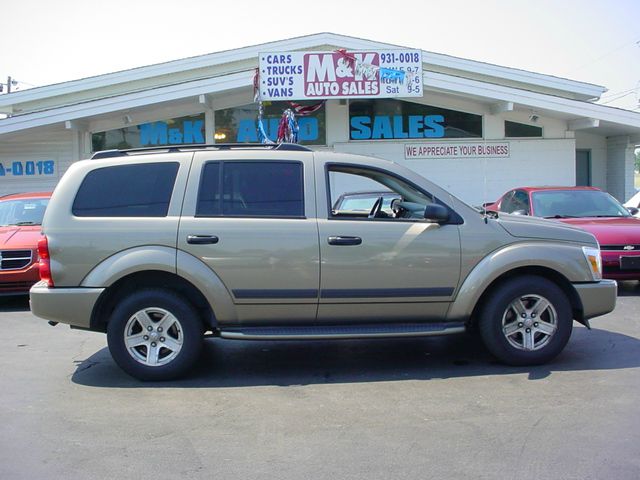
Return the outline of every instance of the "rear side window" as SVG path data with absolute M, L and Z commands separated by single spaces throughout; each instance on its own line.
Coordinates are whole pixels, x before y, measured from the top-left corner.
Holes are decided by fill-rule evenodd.
M 166 217 L 179 165 L 177 162 L 164 162 L 129 165 L 121 165 L 97 169 L 89 172 L 83 181 L 74 200 L 72 211 L 75 216 L 86 217 Z
M 205 164 L 200 187 L 196 215 L 201 216 L 235 216 L 258 217 L 304 217 L 304 212 L 302 163 L 282 161 L 276 162 L 239 162 L 210 162 Z

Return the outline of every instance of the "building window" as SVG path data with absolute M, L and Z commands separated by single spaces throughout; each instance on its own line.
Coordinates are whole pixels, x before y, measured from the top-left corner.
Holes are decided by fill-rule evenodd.
M 205 123 L 204 114 L 199 114 L 126 127 L 92 134 L 92 145 L 93 151 L 159 146 L 186 144 L 205 144 Z
M 166 217 L 179 165 L 175 162 L 165 162 L 115 166 L 96 169 L 88 173 L 84 179 L 75 197 L 72 209 L 74 215 L 80 217 Z
M 372 99 L 367 100 L 351 100 L 349 106 L 350 140 L 411 139 L 456 138 L 483 138 L 482 116 L 443 108 L 391 99 Z
M 542 127 L 530 125 L 509 121 L 505 121 L 505 138 L 516 137 L 543 137 Z
M 273 162 L 229 161 L 225 162 L 209 162 L 205 164 L 198 196 L 196 215 L 203 216 L 279 217 L 304 217 L 303 184 L 302 164 L 298 162 L 278 161 Z
M 215 111 L 215 143 L 255 143 L 259 141 L 257 126 L 258 104 L 251 104 L 242 106 Z M 298 143 L 309 145 L 326 145 L 325 106 L 309 115 L 296 117 L 299 129 L 298 136 Z M 279 123 L 284 111 L 292 106 L 287 102 L 263 102 L 263 126 L 266 134 L 272 141 L 276 141 Z M 317 101 L 302 101 L 298 104 L 305 106 L 317 104 Z

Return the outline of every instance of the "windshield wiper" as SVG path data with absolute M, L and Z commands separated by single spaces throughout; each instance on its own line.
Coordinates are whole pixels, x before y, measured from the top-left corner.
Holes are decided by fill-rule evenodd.
M 568 215 L 564 215 L 556 214 L 557 215 L 547 216 L 546 216 L 542 218 L 549 219 L 553 219 L 570 218 L 581 218 L 577 216 Z
M 19 222 L 12 224 L 6 225 L 9 226 L 26 226 L 37 225 L 41 225 L 41 223 L 39 223 L 28 221 L 21 221 L 23 222 Z

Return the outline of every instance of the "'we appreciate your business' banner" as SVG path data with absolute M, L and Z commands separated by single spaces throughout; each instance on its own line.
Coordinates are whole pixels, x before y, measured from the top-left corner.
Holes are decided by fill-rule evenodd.
M 263 53 L 259 55 L 259 92 L 262 100 L 292 100 L 346 98 L 384 98 L 419 97 L 423 96 L 421 50 L 342 51 L 329 52 L 285 52 Z

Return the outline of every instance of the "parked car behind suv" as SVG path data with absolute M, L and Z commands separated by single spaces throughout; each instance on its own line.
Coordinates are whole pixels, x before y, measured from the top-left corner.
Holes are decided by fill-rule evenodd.
M 597 188 L 585 186 L 568 187 L 521 187 L 509 191 L 493 204 L 485 206 L 487 210 L 524 215 L 531 215 L 555 220 L 581 228 L 593 234 L 598 241 L 602 251 L 603 277 L 618 280 L 640 280 L 640 219 L 633 216 L 631 212 L 610 195 Z
M 31 286 L 39 280 L 37 248 L 37 243 L 40 237 L 41 224 L 51 193 L 47 192 L 38 192 L 34 193 L 24 193 L 7 195 L 0 198 L 0 295 L 27 295 Z
M 515 365 L 531 365 L 549 361 L 563 349 L 571 333 L 573 319 L 586 324 L 590 318 L 609 312 L 615 307 L 616 282 L 601 279 L 600 250 L 592 234 L 555 222 L 507 215 L 494 218 L 482 215 L 441 188 L 402 166 L 368 157 L 312 151 L 298 145 L 275 146 L 208 146 L 102 152 L 72 165 L 57 186 L 45 216 L 39 249 L 42 281 L 31 288 L 31 307 L 36 316 L 80 328 L 105 332 L 112 357 L 127 373 L 144 380 L 171 379 L 184 373 L 197 361 L 205 332 L 227 339 L 334 339 L 423 336 L 460 333 L 475 325 L 489 351 L 503 362 Z M 373 192 L 391 191 L 399 198 L 391 215 L 382 212 L 383 199 L 376 200 L 368 212 L 331 210 L 339 197 L 355 184 Z

